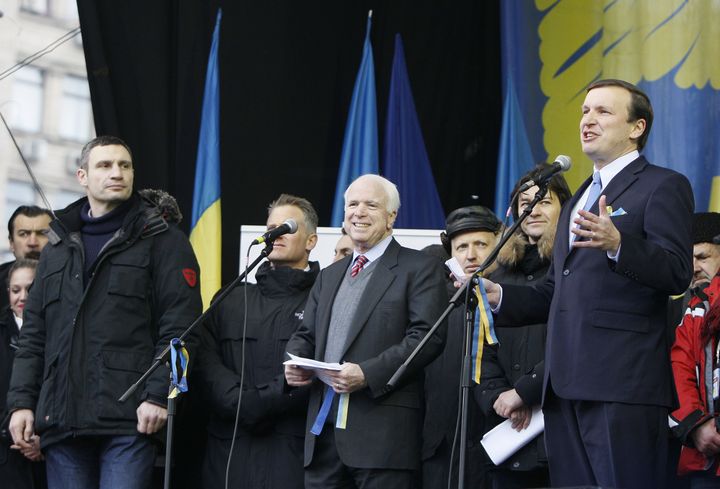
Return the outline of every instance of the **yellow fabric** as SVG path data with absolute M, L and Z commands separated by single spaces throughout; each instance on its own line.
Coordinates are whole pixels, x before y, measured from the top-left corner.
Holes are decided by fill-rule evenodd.
M 200 284 L 204 310 L 208 308 L 212 298 L 221 286 L 221 244 L 222 240 L 221 223 L 221 202 L 219 198 L 204 212 L 191 232 L 190 240 L 200 266 Z

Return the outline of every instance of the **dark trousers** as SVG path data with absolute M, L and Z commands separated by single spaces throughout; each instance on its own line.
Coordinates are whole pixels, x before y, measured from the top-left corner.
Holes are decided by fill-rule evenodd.
M 47 487 L 45 468 L 45 462 L 32 462 L 23 456 L 20 452 L 10 448 L 8 442 L 7 446 L 0 446 L 0 487 L 16 489 L 42 489 Z M 0 444 L 3 440 L 0 437 Z
M 668 417 L 667 409 L 655 406 L 593 401 L 576 401 L 559 398 L 549 390 L 543 407 L 547 453 L 553 487 L 592 485 L 622 489 L 664 489 L 666 476 Z
M 236 438 L 229 475 L 229 487 L 236 489 L 303 489 L 303 437 L 276 433 L 251 436 L 244 434 Z M 218 438 L 209 434 L 207 441 L 203 468 L 202 489 L 223 489 L 225 485 L 225 474 L 232 440 Z
M 305 470 L 305 489 L 417 489 L 417 475 L 415 471 L 407 470 L 354 468 L 346 465 L 340 460 L 335 444 L 334 429 L 331 425 L 326 424 L 320 435 L 316 438 L 312 462 Z
M 450 468 L 451 444 L 443 439 L 433 456 L 422 461 L 422 489 L 447 489 L 449 472 L 452 472 L 450 487 L 458 487 L 459 458 L 459 448 L 456 448 Z M 487 473 L 486 455 L 481 445 L 471 441 L 467 449 L 465 471 L 465 488 L 483 488 Z
M 528 471 L 513 471 L 505 469 L 494 470 L 489 472 L 490 489 L 523 489 L 545 487 L 550 487 L 550 480 L 547 467 Z

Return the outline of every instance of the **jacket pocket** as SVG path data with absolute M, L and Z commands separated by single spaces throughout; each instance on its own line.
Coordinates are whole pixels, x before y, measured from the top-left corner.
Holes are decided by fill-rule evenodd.
M 142 353 L 122 351 L 105 350 L 101 351 L 101 361 L 96 400 L 99 419 L 136 420 L 136 410 L 139 404 L 142 391 L 142 385 L 137 389 L 131 398 L 123 403 L 117 401 L 121 396 L 131 385 L 135 383 L 150 364 L 152 353 Z
M 57 424 L 56 398 L 57 388 L 57 372 L 58 356 L 57 354 L 46 364 L 37 404 L 35 416 L 35 428 L 38 433 L 41 433 Z
M 381 405 L 385 405 L 403 407 L 417 409 L 421 408 L 419 393 L 413 391 L 401 390 L 400 391 L 396 391 L 389 394 L 379 402 Z
M 108 285 L 108 293 L 121 296 L 145 299 L 148 293 L 147 289 L 149 281 L 149 258 L 145 255 L 136 256 L 136 255 L 129 254 L 116 256 L 111 259 L 111 267 Z
M 52 304 L 60 300 L 62 281 L 62 270 L 43 276 L 43 295 L 42 306 L 43 310 L 47 309 Z
M 604 311 L 594 311 L 591 316 L 591 323 L 594 327 L 641 333 L 647 333 L 649 330 L 649 317 L 641 315 L 624 312 Z

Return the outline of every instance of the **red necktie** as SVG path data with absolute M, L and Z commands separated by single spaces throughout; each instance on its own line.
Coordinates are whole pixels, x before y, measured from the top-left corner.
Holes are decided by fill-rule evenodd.
M 352 268 L 351 273 L 351 277 L 354 277 L 361 271 L 368 260 L 364 255 L 359 255 L 356 260 Z

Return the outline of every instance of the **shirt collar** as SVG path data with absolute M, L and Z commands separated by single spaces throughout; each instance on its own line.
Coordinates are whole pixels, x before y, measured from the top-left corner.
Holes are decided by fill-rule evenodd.
M 357 257 L 361 254 L 365 256 L 368 260 L 368 264 L 379 258 L 383 255 L 390 243 L 392 239 L 392 234 L 391 234 L 364 253 L 360 253 L 356 251 L 353 252 L 353 258 L 351 263 L 355 264 L 354 263 Z
M 613 178 L 633 161 L 639 157 L 639 151 L 635 150 L 619 157 L 599 170 L 594 170 L 599 172 L 602 183 L 602 187 L 604 190 Z

